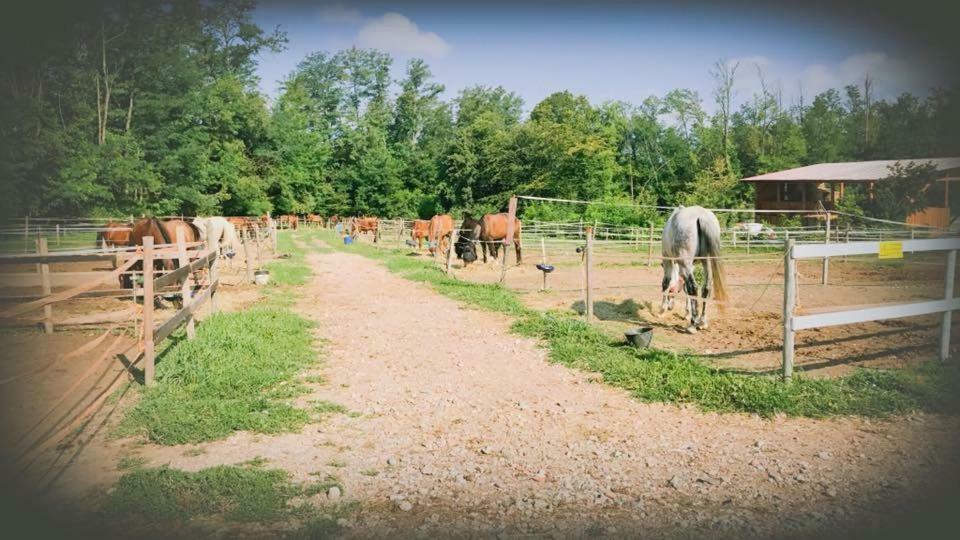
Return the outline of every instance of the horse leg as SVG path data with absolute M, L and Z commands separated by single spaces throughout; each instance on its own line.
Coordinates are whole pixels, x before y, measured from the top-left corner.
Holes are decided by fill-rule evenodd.
M 695 333 L 697 324 L 699 322 L 698 307 L 698 287 L 693 270 L 693 264 L 688 265 L 684 264 L 682 269 L 685 291 L 687 295 L 687 303 L 690 316 L 690 325 L 686 328 L 689 333 Z
M 521 254 L 521 244 L 519 238 L 515 239 L 514 243 L 517 261 L 516 262 L 517 265 L 520 265 L 522 261 Z
M 708 329 L 709 325 L 706 312 L 707 310 L 707 298 L 711 295 L 713 286 L 713 275 L 709 261 L 703 261 L 703 264 L 705 276 L 705 282 L 702 289 L 702 298 L 704 299 L 700 314 L 700 320 L 696 327 L 700 329 Z

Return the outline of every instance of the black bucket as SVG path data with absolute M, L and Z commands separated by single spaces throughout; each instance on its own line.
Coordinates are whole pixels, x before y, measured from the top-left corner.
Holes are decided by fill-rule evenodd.
M 625 332 L 625 336 L 628 343 L 639 349 L 643 349 L 649 347 L 653 336 L 653 327 L 639 327 Z

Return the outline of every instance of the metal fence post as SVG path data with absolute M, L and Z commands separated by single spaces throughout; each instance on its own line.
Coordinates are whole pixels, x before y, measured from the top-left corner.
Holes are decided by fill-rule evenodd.
M 795 333 L 793 329 L 793 319 L 796 303 L 796 261 L 793 257 L 793 249 L 795 241 L 788 238 L 785 243 L 784 264 L 784 291 L 783 314 L 783 341 L 782 364 L 783 379 L 788 382 L 792 376 L 795 344 Z
M 593 227 L 589 226 L 586 229 L 585 268 L 585 316 L 588 323 L 593 321 L 592 284 L 592 278 L 591 273 L 594 231 Z
M 942 312 L 940 344 L 940 359 L 945 360 L 949 358 L 950 354 L 950 341 L 951 331 L 952 313 L 950 310 Z M 946 272 L 944 290 L 944 299 L 947 301 L 952 301 L 954 296 L 954 281 L 956 266 L 957 250 L 950 250 L 947 255 Z

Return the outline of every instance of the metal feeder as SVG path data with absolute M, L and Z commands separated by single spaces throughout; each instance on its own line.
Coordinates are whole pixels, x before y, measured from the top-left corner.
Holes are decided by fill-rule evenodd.
M 535 267 L 543 273 L 543 286 L 541 290 L 548 290 L 547 280 L 547 276 L 555 270 L 554 266 L 541 263 L 536 265 Z
M 650 346 L 653 335 L 653 327 L 638 327 L 627 331 L 625 334 L 626 341 L 638 349 L 644 349 Z

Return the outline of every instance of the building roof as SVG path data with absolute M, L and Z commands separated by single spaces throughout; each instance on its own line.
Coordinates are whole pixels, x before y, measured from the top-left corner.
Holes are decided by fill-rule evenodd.
M 890 176 L 890 167 L 898 163 L 905 165 L 912 163 L 919 165 L 931 164 L 939 171 L 946 171 L 960 169 L 960 156 L 951 158 L 926 158 L 895 160 L 885 160 L 850 162 L 823 163 L 754 176 L 741 179 L 746 182 L 775 181 L 841 181 L 848 182 L 881 180 Z

